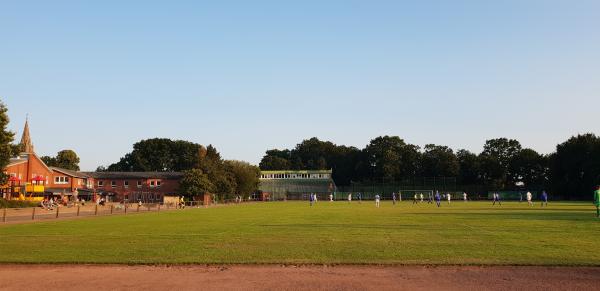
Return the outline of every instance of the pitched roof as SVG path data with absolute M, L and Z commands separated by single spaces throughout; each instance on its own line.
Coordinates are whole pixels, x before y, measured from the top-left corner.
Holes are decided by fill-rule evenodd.
M 21 157 L 17 157 L 15 158 L 11 158 L 10 157 L 9 162 L 6 167 L 7 167 L 23 163 L 27 162 L 29 160 L 26 158 Z
M 83 172 L 82 174 L 87 175 L 96 179 L 179 179 L 183 177 L 183 172 Z
M 55 167 L 49 167 L 54 171 L 59 172 L 67 175 L 72 177 L 81 178 L 89 178 L 90 176 L 82 172 L 79 172 L 61 168 Z
M 50 172 L 52 172 L 52 169 L 45 164 L 35 153 L 21 153 L 18 157 L 10 158 L 7 167 L 30 161 L 29 160 L 31 156 L 32 157 L 36 159 Z

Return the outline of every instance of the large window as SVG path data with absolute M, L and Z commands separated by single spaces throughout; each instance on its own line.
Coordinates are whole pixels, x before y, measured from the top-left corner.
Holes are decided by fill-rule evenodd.
M 129 188 L 129 181 L 124 181 L 124 188 Z
M 143 181 L 139 180 L 137 182 L 137 188 L 142 188 L 142 182 Z
M 161 181 L 156 181 L 156 185 L 157 187 L 161 187 Z
M 111 186 L 112 188 L 116 188 L 117 184 L 116 181 L 112 180 L 114 181 L 111 181 Z
M 104 187 L 104 185 L 103 181 L 98 181 L 97 183 L 98 187 Z
M 63 176 L 56 176 L 54 180 L 54 184 L 68 184 L 69 182 L 69 177 Z

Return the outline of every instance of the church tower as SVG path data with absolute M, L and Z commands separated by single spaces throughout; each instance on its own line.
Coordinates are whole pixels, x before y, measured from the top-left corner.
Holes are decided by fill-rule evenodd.
M 33 153 L 34 151 L 34 147 L 30 136 L 28 122 L 28 118 L 26 118 L 26 122 L 24 128 L 20 144 L 21 148 L 22 151 L 26 153 Z

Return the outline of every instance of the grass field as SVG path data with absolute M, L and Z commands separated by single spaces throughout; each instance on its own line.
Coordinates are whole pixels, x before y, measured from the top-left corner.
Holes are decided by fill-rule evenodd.
M 132 215 L 127 215 L 0 226 L 0 263 L 117 263 L 121 264 L 185 263 L 218 264 L 241 263 L 334 264 L 454 264 L 576 265 L 600 265 L 600 219 L 594 218 L 595 210 L 591 204 L 579 203 L 551 203 L 548 208 L 528 207 L 526 203 L 506 202 L 500 207 L 493 207 L 487 202 L 455 202 L 451 205 L 443 204 L 441 208 L 425 204 L 413 206 L 409 201 L 395 206 L 384 201 L 378 210 L 371 201 L 361 203 L 321 202 L 310 208 L 307 202 L 260 203 Z

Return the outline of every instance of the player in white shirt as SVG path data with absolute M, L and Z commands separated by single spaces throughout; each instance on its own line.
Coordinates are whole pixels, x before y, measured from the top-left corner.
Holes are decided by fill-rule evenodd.
M 533 206 L 532 197 L 532 193 L 528 191 L 526 194 L 526 198 L 528 202 L 529 207 L 530 206 Z
M 351 203 L 352 198 L 352 194 L 350 193 L 349 192 L 347 199 L 349 204 L 350 203 Z
M 379 208 L 380 206 L 380 195 L 378 194 L 375 195 L 375 199 L 376 207 Z
M 446 197 L 447 195 L 448 204 L 450 204 L 451 200 L 451 196 L 448 192 L 447 194 Z
M 463 192 L 463 198 L 464 202 L 467 202 L 467 193 L 465 192 Z

